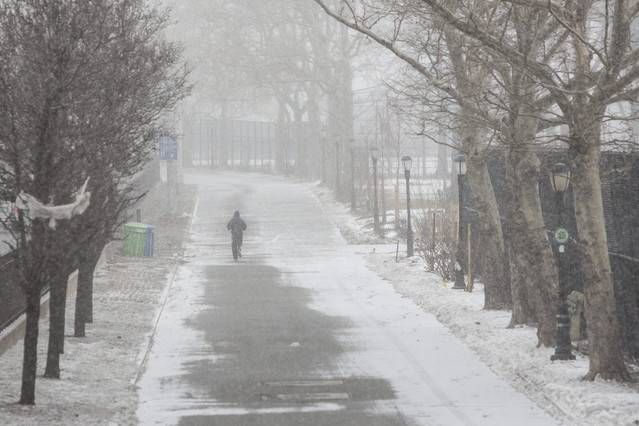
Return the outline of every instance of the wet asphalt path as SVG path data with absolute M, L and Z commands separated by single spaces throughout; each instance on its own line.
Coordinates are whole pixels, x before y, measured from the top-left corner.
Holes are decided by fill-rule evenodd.
M 187 181 L 198 185 L 198 202 L 183 265 L 179 268 L 163 312 L 145 373 L 140 383 L 138 417 L 141 424 L 290 426 L 297 425 L 339 425 L 392 426 L 396 425 L 555 424 L 544 413 L 485 368 L 433 318 L 393 292 L 390 286 L 365 268 L 364 261 L 345 243 L 310 192 L 281 178 L 255 175 L 197 173 L 187 176 Z M 235 208 L 240 210 L 248 225 L 241 262 L 233 263 L 226 224 Z

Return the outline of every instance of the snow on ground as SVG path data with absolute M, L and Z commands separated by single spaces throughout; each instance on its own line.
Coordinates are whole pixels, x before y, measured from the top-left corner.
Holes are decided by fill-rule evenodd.
M 134 422 L 137 397 L 133 381 L 139 371 L 140 355 L 147 345 L 149 333 L 164 291 L 178 261 L 183 232 L 188 217 L 174 222 L 146 219 L 156 225 L 160 255 L 153 259 L 133 259 L 117 256 L 97 276 L 95 284 L 95 323 L 87 328 L 88 337 L 84 339 L 67 338 L 62 364 L 62 381 L 48 380 L 38 377 L 36 407 L 21 407 L 14 403 L 18 400 L 22 354 L 20 344 L 0 357 L 0 425 L 68 425 L 129 424 Z M 350 243 L 363 243 L 357 250 L 367 261 L 369 266 L 400 294 L 412 300 L 425 311 L 432 313 L 479 356 L 485 364 L 566 424 L 589 425 L 639 425 L 639 386 L 599 381 L 592 383 L 579 380 L 587 372 L 587 359 L 580 355 L 575 362 L 549 362 L 552 349 L 536 348 L 535 330 L 528 327 L 506 329 L 511 314 L 505 311 L 483 311 L 482 285 L 477 285 L 474 293 L 453 290 L 436 275 L 425 273 L 421 260 L 417 258 L 395 260 L 395 242 L 384 242 L 374 235 L 369 219 L 352 217 L 348 209 L 333 201 L 330 192 L 316 185 L 309 186 L 322 203 L 323 208 Z M 46 321 L 41 326 L 39 374 L 43 369 L 46 351 Z M 68 305 L 68 333 L 72 331 L 73 301 Z M 163 209 L 153 206 L 148 210 L 158 216 Z M 191 202 L 184 202 L 184 211 L 190 211 Z
M 36 407 L 23 407 L 16 403 L 19 398 L 22 355 L 22 341 L 0 357 L 0 425 L 110 425 L 134 424 L 137 397 L 134 381 L 139 370 L 141 358 L 147 346 L 153 320 L 168 282 L 172 277 L 180 258 L 181 244 L 192 207 L 193 191 L 184 191 L 182 204 L 184 213 L 179 219 L 171 219 L 163 215 L 162 195 L 157 188 L 142 205 L 143 220 L 154 225 L 156 234 L 156 258 L 129 258 L 117 255 L 96 274 L 94 286 L 94 323 L 87 325 L 87 338 L 66 337 L 65 353 L 61 358 L 61 380 L 44 379 L 42 375 L 46 358 L 46 345 L 48 333 L 48 320 L 41 321 L 39 345 L 38 374 L 36 386 Z M 74 299 L 67 304 L 67 336 L 73 334 Z
M 229 355 L 217 367 L 224 377 L 207 377 L 217 366 L 181 363 L 183 354 L 192 352 L 190 333 L 168 328 L 161 326 L 145 378 L 153 376 L 154 364 L 167 373 L 157 378 L 160 386 L 149 386 L 151 399 L 141 396 L 147 402 L 145 411 L 161 417 L 165 411 L 174 416 L 179 409 L 188 409 L 188 414 L 223 415 L 228 407 L 234 416 L 264 414 L 240 410 L 257 407 L 249 402 L 262 392 L 253 393 L 255 382 L 298 379 L 345 380 L 357 385 L 344 397 L 334 401 L 332 416 L 309 416 L 298 424 L 362 424 L 485 425 L 490 426 L 519 424 L 547 426 L 558 424 L 527 398 L 494 373 L 468 348 L 430 314 L 398 293 L 367 266 L 365 259 L 359 253 L 362 246 L 348 245 L 306 187 L 277 177 L 221 173 L 200 182 L 200 211 L 215 211 L 206 219 L 219 230 L 218 206 L 239 205 L 247 215 L 249 226 L 245 247 L 246 260 L 276 273 L 274 281 L 264 275 L 263 290 L 253 290 L 250 270 L 243 267 L 222 285 L 240 292 L 223 298 L 233 305 L 211 311 L 235 311 L 232 325 L 221 316 L 207 318 L 205 328 L 230 327 L 237 331 L 232 337 L 212 331 L 205 333 L 215 352 L 218 342 L 225 342 L 216 355 Z M 193 235 L 202 231 L 203 243 L 195 246 L 199 259 L 189 259 L 189 268 L 218 262 L 213 255 L 224 232 L 195 226 Z M 280 423 L 275 418 L 219 419 L 219 424 L 297 424 L 291 419 Z M 191 311 L 190 298 L 173 298 L 165 313 Z M 189 391 L 173 384 L 175 371 L 191 370 L 198 379 L 184 380 L 180 385 L 191 382 Z M 225 267 L 219 270 L 207 268 L 208 281 L 200 283 L 210 289 L 221 285 L 214 282 L 230 269 Z M 171 323 L 182 327 L 197 324 L 201 319 Z M 189 395 L 199 395 L 204 383 L 204 400 L 192 400 Z M 209 349 L 201 344 L 196 347 L 196 356 L 207 356 L 201 352 Z M 218 424 L 216 420 L 197 418 L 203 424 Z M 198 284 L 196 275 L 187 278 L 190 284 Z M 224 388 L 223 392 L 209 391 L 209 386 Z M 298 395 L 294 399 L 306 404 L 309 400 Z M 273 408 L 268 399 L 259 408 Z M 257 342 L 262 342 L 264 351 L 255 350 Z M 170 361 L 176 368 L 165 368 L 164 361 Z M 172 350 L 157 358 L 161 349 Z M 275 293 L 268 293 L 269 285 L 277 288 Z M 306 307 L 300 311 L 300 294 Z M 282 324 L 274 323 L 274 317 L 284 319 Z M 286 409 L 296 413 L 297 404 Z M 160 396 L 160 406 L 151 404 Z M 257 304 L 271 307 L 262 311 Z M 273 308 L 285 314 L 272 314 Z
M 506 378 L 519 390 L 525 393 L 540 406 L 567 424 L 584 425 L 639 425 L 639 384 L 622 384 L 605 381 L 585 382 L 581 380 L 588 370 L 588 358 L 577 353 L 577 361 L 551 362 L 552 348 L 536 348 L 536 329 L 529 327 L 507 328 L 510 318 L 510 311 L 483 311 L 483 285 L 476 284 L 474 293 L 451 289 L 453 283 L 446 283 L 438 276 L 425 272 L 423 261 L 417 257 L 406 259 L 405 248 L 400 243 L 400 262 L 395 262 L 395 242 L 370 245 L 375 239 L 368 218 L 355 218 L 346 207 L 334 201 L 331 192 L 315 183 L 310 188 L 349 242 L 362 245 L 359 251 L 366 259 L 370 268 L 375 271 L 402 295 L 411 299 L 425 311 L 432 313 L 479 356 L 481 360 L 499 375 Z
M 333 195 L 331 191 L 325 187 L 321 186 L 319 181 L 310 185 L 311 192 L 320 202 L 326 212 L 340 231 L 345 240 L 350 244 L 362 244 L 366 243 L 373 244 L 384 243 L 386 240 L 378 236 L 374 231 L 370 217 L 356 216 L 352 215 L 347 207 L 334 201 Z M 388 239 L 396 237 L 396 233 L 392 225 L 392 215 L 384 227 L 385 238 Z

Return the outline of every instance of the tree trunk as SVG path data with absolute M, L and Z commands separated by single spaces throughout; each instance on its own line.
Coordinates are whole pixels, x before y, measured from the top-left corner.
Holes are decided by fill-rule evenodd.
M 510 212 L 510 238 L 509 236 L 511 282 L 513 297 L 513 324 L 524 324 L 534 321 L 538 323 L 538 344 L 551 347 L 555 343 L 556 323 L 556 312 L 558 292 L 558 277 L 553 253 L 546 234 L 537 181 L 539 177 L 540 161 L 534 153 L 523 147 L 513 147 L 508 160 L 509 187 L 512 192 L 512 201 L 508 204 Z
M 506 309 L 512 305 L 511 291 L 505 264 L 505 250 L 500 215 L 486 161 L 482 154 L 473 153 L 467 156 L 467 177 L 471 188 L 473 208 L 477 211 L 479 216 L 477 233 L 482 248 L 481 268 L 485 294 L 485 309 Z
M 308 168 L 307 177 L 314 178 L 320 178 L 323 182 L 326 176 L 324 168 L 325 166 L 325 156 L 324 146 L 320 138 L 321 130 L 321 117 L 319 101 L 320 96 L 317 88 L 315 84 L 311 84 L 309 91 L 310 95 L 308 101 L 308 114 L 310 131 L 308 135 L 307 143 L 311 146 L 312 152 L 307 158 L 306 162 Z
M 394 191 L 394 226 L 397 231 L 401 230 L 400 229 L 400 206 L 399 183 L 399 177 L 397 176 L 395 180 Z
M 81 260 L 78 271 L 77 288 L 76 302 L 75 306 L 74 333 L 74 337 L 85 337 L 85 323 L 92 323 L 93 317 L 93 282 L 95 270 L 99 257 L 93 254 Z
M 604 379 L 621 380 L 630 380 L 623 358 L 621 332 L 617 316 L 614 289 L 609 258 L 599 171 L 600 145 L 594 141 L 578 140 L 579 136 L 573 136 L 575 150 L 572 182 L 575 201 L 575 212 L 579 247 L 581 251 L 584 280 L 585 312 L 589 345 L 589 371 L 584 379 L 593 380 L 599 375 Z M 600 128 L 589 123 L 589 136 L 599 142 Z
M 35 286 L 26 296 L 26 326 L 24 342 L 24 349 L 21 390 L 21 395 L 19 403 L 23 405 L 35 405 L 35 388 L 37 368 L 37 356 L 38 352 L 37 348 L 39 329 L 40 305 L 41 294 L 39 286 Z
M 525 273 L 525 264 L 518 251 L 518 241 L 522 231 L 521 210 L 521 206 L 516 205 L 518 188 L 516 182 L 516 170 L 517 164 L 511 151 L 505 161 L 506 168 L 505 175 L 505 188 L 506 198 L 504 201 L 506 220 L 506 224 L 503 230 L 504 236 L 504 243 L 507 250 L 507 257 L 509 261 L 511 283 L 512 305 L 512 314 L 509 328 L 514 327 L 516 325 L 528 324 L 535 321 L 534 309 L 527 293 L 526 282 L 528 278 Z
M 44 377 L 60 379 L 60 354 L 64 353 L 65 312 L 66 308 L 66 301 L 68 277 L 66 274 L 61 277 L 55 280 L 51 284 L 50 290 L 49 309 L 50 313 L 49 316 L 50 322 L 47 358 Z
M 93 279 L 93 270 L 86 259 L 83 259 L 80 264 L 77 281 L 77 289 L 75 305 L 74 328 L 74 337 L 86 337 L 85 326 L 87 322 L 89 304 L 88 300 L 93 297 L 90 291 L 90 284 Z
M 295 175 L 298 177 L 303 178 L 307 177 L 308 168 L 307 157 L 308 141 L 306 140 L 303 122 L 303 110 L 297 106 L 294 108 L 294 122 L 292 123 L 293 135 L 295 139 L 296 152 L 295 155 Z
M 480 138 L 482 130 L 479 126 L 473 124 L 475 120 L 475 112 L 462 107 L 461 111 L 463 124 L 460 130 L 461 147 L 466 154 L 467 174 L 467 179 L 471 189 L 473 208 L 478 212 L 478 228 L 476 232 L 482 247 L 481 266 L 481 277 L 484 285 L 485 299 L 484 309 L 504 309 L 512 306 L 512 297 L 505 257 L 506 253 L 503 236 L 500 214 L 487 165 L 487 156 L 486 147 Z M 480 77 L 469 72 L 469 68 L 464 53 L 464 42 L 462 37 L 450 27 L 444 26 L 445 41 L 449 49 L 457 88 L 462 97 L 470 99 L 474 98 L 482 86 L 487 84 L 486 76 Z
M 384 226 L 387 222 L 386 198 L 385 181 L 385 169 L 386 159 L 382 150 L 382 155 L 380 163 L 381 166 L 379 176 L 380 174 L 379 181 L 379 186 L 381 211 L 382 223 Z
M 87 283 L 86 292 L 86 308 L 84 313 L 85 315 L 83 319 L 85 323 L 93 324 L 94 318 L 94 305 L 93 300 L 94 282 L 94 278 L 95 268 L 97 264 L 99 257 L 99 255 L 95 260 L 90 276 L 90 278 Z

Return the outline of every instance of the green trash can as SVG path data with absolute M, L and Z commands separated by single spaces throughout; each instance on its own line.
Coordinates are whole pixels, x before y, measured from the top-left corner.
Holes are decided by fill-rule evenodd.
M 145 250 L 147 243 L 147 237 L 149 225 L 138 223 L 126 223 L 124 226 L 124 256 L 144 257 L 148 250 Z

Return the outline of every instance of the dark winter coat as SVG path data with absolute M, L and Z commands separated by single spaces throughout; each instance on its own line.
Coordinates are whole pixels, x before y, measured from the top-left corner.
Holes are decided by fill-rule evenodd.
M 246 230 L 247 226 L 245 222 L 238 216 L 240 215 L 235 215 L 229 222 L 227 225 L 227 229 L 231 231 L 233 236 L 241 239 L 243 235 L 243 231 Z

